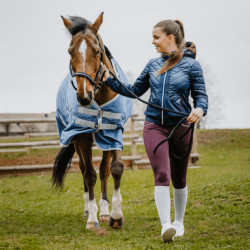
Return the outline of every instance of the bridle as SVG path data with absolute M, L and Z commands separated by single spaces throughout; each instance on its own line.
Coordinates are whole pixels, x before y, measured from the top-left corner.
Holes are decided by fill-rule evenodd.
M 92 85 L 94 88 L 94 94 L 95 96 L 101 87 L 102 87 L 103 83 L 103 78 L 106 71 L 104 70 L 102 73 L 103 68 L 102 63 L 103 65 L 103 54 L 105 53 L 105 49 L 101 47 L 99 36 L 97 36 L 97 38 L 100 50 L 97 52 L 100 53 L 100 65 L 95 77 L 95 80 L 92 79 L 89 75 L 84 72 L 74 72 L 72 66 L 71 61 L 70 59 L 69 70 L 72 78 L 73 78 L 77 76 L 79 77 L 83 77 L 89 80 Z M 74 89 L 77 91 L 77 89 L 74 84 L 72 79 L 71 82 L 71 83 Z M 99 77 L 101 79 L 98 81 Z

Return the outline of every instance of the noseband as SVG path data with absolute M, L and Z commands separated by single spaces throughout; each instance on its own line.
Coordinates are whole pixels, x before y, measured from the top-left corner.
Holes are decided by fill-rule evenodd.
M 103 65 L 102 67 L 103 59 L 103 53 L 106 51 L 101 47 L 100 43 L 99 38 L 98 36 L 97 39 L 99 44 L 100 50 L 100 65 L 99 69 L 96 74 L 95 79 L 94 81 L 88 74 L 87 74 L 83 72 L 74 72 L 72 66 L 71 61 L 70 59 L 69 70 L 72 78 L 77 76 L 79 77 L 83 77 L 89 80 L 92 85 L 94 88 L 94 94 L 96 95 L 99 89 L 102 87 L 103 83 L 103 78 L 106 71 L 104 70 L 102 73 Z M 71 82 L 71 83 L 74 89 L 77 91 L 77 89 L 74 84 L 72 79 Z M 99 82 L 98 83 L 99 76 L 100 78 Z M 101 78 L 100 76 L 101 74 Z

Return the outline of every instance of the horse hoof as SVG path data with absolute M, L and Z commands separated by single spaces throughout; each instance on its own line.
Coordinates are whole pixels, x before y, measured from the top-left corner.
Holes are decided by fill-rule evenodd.
M 88 224 L 87 222 L 86 229 L 91 230 L 99 229 L 99 223 L 97 222 L 89 222 Z
M 100 215 L 99 218 L 99 222 L 108 222 L 110 217 L 109 215 Z
M 83 217 L 86 218 L 88 218 L 89 214 L 88 215 L 88 210 L 84 211 Z
M 123 226 L 124 222 L 123 217 L 119 219 L 114 219 L 111 217 L 110 216 L 109 222 L 109 226 L 114 229 L 121 229 Z

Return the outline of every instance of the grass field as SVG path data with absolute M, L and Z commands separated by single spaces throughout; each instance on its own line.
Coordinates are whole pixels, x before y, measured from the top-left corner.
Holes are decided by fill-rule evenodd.
M 95 232 L 85 230 L 86 220 L 82 218 L 83 210 L 83 190 L 82 177 L 78 174 L 69 174 L 66 179 L 65 185 L 62 192 L 57 192 L 51 188 L 50 175 L 29 176 L 19 177 L 15 176 L 0 179 L 0 249 L 118 249 L 161 249 L 165 248 L 176 249 L 250 249 L 250 134 L 250 130 L 211 130 L 207 131 L 198 131 L 199 144 L 198 151 L 201 156 L 199 161 L 200 169 L 189 169 L 188 176 L 189 197 L 187 207 L 185 221 L 185 235 L 181 238 L 175 238 L 175 242 L 166 245 L 162 243 L 160 235 L 160 225 L 154 202 L 153 192 L 154 193 L 152 170 L 125 171 L 122 180 L 121 190 L 123 199 L 123 209 L 125 221 L 124 229 L 118 231 L 113 230 L 105 224 L 101 224 L 103 230 Z M 109 198 L 111 201 L 113 183 L 110 177 L 109 184 Z M 99 200 L 100 190 L 100 181 L 98 180 L 96 187 L 97 200 Z

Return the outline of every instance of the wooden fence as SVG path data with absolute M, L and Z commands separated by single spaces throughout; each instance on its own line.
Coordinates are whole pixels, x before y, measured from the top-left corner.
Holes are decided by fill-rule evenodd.
M 60 144 L 58 138 L 56 140 L 38 141 L 29 141 L 33 137 L 58 137 L 58 132 L 51 132 L 47 133 L 26 133 L 22 136 L 12 136 L 0 137 L 0 139 L 11 139 L 9 138 L 18 139 L 20 138 L 25 139 L 25 142 L 14 142 L 0 143 L 0 153 L 19 152 L 26 152 L 28 157 L 30 156 L 31 150 L 41 148 L 39 149 L 52 148 L 59 148 Z M 131 155 L 127 155 L 122 156 L 122 160 L 126 162 L 127 168 L 135 169 L 149 167 L 150 165 L 148 158 L 143 157 L 137 153 L 137 145 L 143 145 L 143 139 L 140 135 L 136 129 L 136 123 L 146 119 L 135 114 L 130 117 L 130 128 L 125 130 L 123 137 L 124 141 L 122 145 L 131 147 Z M 0 174 L 10 171 L 26 171 L 24 172 L 35 170 L 35 171 L 42 170 L 47 170 L 52 168 L 54 166 L 51 164 L 47 164 L 45 165 L 39 165 L 17 166 L 0 166 Z M 22 119 L 0 119 L 0 124 L 5 124 L 9 125 L 15 123 L 27 123 L 31 124 L 36 123 L 54 123 L 56 122 L 55 118 L 26 118 Z M 197 148 L 196 131 L 195 131 L 192 151 L 190 159 L 190 164 L 195 165 L 200 155 L 197 152 Z M 99 165 L 102 157 L 93 157 L 93 164 Z M 78 165 L 79 159 L 74 157 L 72 161 L 74 165 Z M 98 149 L 95 145 L 92 149 Z

